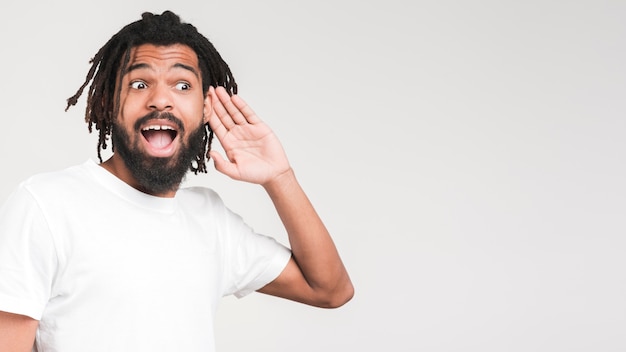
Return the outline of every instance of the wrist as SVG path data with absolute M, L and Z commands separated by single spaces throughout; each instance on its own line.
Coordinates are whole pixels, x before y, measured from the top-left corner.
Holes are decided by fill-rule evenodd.
M 262 185 L 265 190 L 271 195 L 278 194 L 289 191 L 292 187 L 297 186 L 297 181 L 293 170 L 290 166 L 288 169 L 280 173 Z

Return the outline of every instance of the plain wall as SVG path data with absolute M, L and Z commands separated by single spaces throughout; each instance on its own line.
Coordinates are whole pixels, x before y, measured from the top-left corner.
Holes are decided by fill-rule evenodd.
M 0 7 L 0 67 L 2 115 L 0 200 L 4 201 L 19 181 L 34 173 L 55 170 L 96 158 L 96 134 L 89 134 L 83 120 L 85 99 L 65 113 L 65 101 L 84 82 L 89 60 L 111 35 L 146 11 L 174 10 L 208 37 L 233 69 L 242 96 L 279 136 L 302 184 L 334 236 L 357 290 L 353 301 L 338 310 L 321 310 L 255 293 L 243 299 L 225 298 L 217 315 L 218 351 L 624 351 L 626 347 L 626 235 L 626 98 L 626 1 L 346 1 L 147 1 L 4 1 Z M 259 231 L 287 240 L 268 198 L 258 186 L 235 183 L 211 168 L 208 175 L 190 176 L 187 182 L 215 188 L 230 206 Z

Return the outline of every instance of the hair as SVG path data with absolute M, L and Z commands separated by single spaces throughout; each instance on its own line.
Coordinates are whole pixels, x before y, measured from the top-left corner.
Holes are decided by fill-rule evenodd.
M 203 95 L 207 94 L 209 87 L 223 86 L 231 95 L 237 93 L 237 85 L 229 67 L 209 40 L 197 31 L 196 27 L 188 23 L 181 22 L 180 17 L 171 11 L 166 11 L 159 15 L 148 12 L 142 13 L 142 19 L 127 25 L 109 39 L 90 61 L 91 67 L 84 82 L 73 96 L 67 99 L 66 111 L 77 102 L 87 85 L 91 82 L 88 92 L 85 120 L 88 125 L 88 129 L 91 134 L 94 128 L 100 132 L 97 147 L 98 159 L 102 162 L 101 150 L 107 148 L 107 141 L 111 134 L 114 121 L 119 111 L 121 87 L 116 87 L 116 83 L 124 76 L 131 57 L 131 49 L 144 44 L 163 46 L 182 44 L 193 49 L 198 57 L 199 67 L 201 72 Z M 206 162 L 213 137 L 213 132 L 207 122 L 202 147 L 189 167 L 193 173 L 206 172 Z

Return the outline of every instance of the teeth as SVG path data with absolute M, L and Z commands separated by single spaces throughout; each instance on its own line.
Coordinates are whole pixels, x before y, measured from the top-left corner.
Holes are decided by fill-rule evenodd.
M 152 125 L 148 126 L 143 129 L 144 131 L 151 130 L 175 130 L 172 127 L 164 125 Z

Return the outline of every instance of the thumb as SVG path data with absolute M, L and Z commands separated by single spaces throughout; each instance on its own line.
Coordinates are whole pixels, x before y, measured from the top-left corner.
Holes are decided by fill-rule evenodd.
M 234 179 L 237 174 L 237 170 L 236 165 L 225 159 L 222 156 L 219 152 L 215 151 L 209 151 L 209 155 L 213 160 L 214 165 L 215 169 L 224 174 Z

